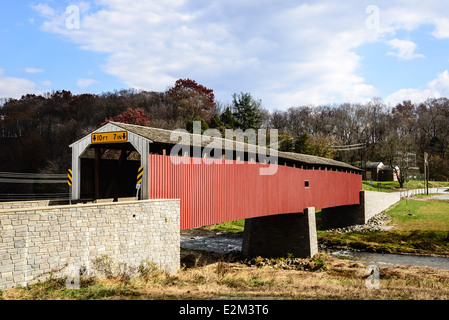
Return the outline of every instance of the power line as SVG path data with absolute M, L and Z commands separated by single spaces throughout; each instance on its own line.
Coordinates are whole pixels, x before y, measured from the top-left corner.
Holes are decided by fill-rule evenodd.
M 358 150 L 366 148 L 366 144 L 364 143 L 361 143 L 357 144 L 348 145 L 338 146 L 332 146 L 330 147 L 336 149 L 336 151 L 347 151 Z
M 360 147 L 358 146 L 362 147 L 361 146 L 365 147 L 367 145 L 364 143 L 357 143 L 359 144 L 345 145 L 341 146 L 337 146 L 333 145 L 332 147 L 336 148 L 340 148 L 355 147 Z

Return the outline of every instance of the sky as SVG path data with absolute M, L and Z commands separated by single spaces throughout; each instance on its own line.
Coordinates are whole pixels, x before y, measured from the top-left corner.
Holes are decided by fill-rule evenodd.
M 262 106 L 269 110 L 285 110 L 293 106 L 350 103 L 365 103 L 376 96 L 392 107 L 406 99 L 418 103 L 430 98 L 449 97 L 449 1 L 332 1 L 254 0 L 102 0 L 76 1 L 36 0 L 0 0 L 0 98 L 19 98 L 25 94 L 40 94 L 61 90 L 69 90 L 75 94 L 88 93 L 99 94 L 116 90 L 133 88 L 138 90 L 163 91 L 174 85 L 176 80 L 190 78 L 213 90 L 218 101 L 230 103 L 233 93 L 247 92 L 257 99 L 262 100 Z

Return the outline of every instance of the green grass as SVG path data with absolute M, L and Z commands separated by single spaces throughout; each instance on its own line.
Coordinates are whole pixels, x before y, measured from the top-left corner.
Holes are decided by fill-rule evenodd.
M 344 246 L 365 251 L 373 252 L 394 253 L 445 254 L 449 254 L 449 232 L 440 230 L 431 231 L 413 230 L 398 230 L 396 231 L 380 232 L 360 233 L 356 232 L 341 234 L 319 231 L 318 234 L 319 241 L 329 246 Z
M 370 181 L 363 181 L 363 190 L 368 191 L 392 192 L 397 192 L 400 188 L 399 182 L 395 181 L 373 181 L 373 183 L 371 186 Z M 424 182 L 422 181 L 412 180 L 405 184 L 404 185 L 404 189 L 408 188 L 409 189 L 420 189 L 424 188 Z M 449 187 L 449 182 L 435 181 L 429 181 L 429 187 L 433 188 L 440 187 Z
M 332 246 L 345 246 L 366 251 L 377 252 L 402 253 L 439 254 L 449 255 L 449 202 L 443 201 L 435 201 L 403 200 L 387 212 L 393 219 L 393 224 L 396 228 L 387 232 L 372 232 L 368 233 L 354 232 L 342 234 L 331 232 L 318 231 L 318 238 L 320 242 Z
M 443 201 L 435 201 L 403 200 L 387 212 L 394 220 L 394 225 L 401 230 L 420 230 L 449 231 L 449 202 Z
M 432 197 L 434 195 L 439 195 L 436 193 L 429 193 L 428 195 L 426 194 L 421 194 L 411 195 L 409 196 L 413 198 L 411 199 L 415 198 L 424 199 Z
M 244 219 L 240 220 L 239 220 L 221 223 L 205 227 L 205 229 L 212 230 L 216 232 L 240 233 L 244 231 L 244 227 L 245 221 Z

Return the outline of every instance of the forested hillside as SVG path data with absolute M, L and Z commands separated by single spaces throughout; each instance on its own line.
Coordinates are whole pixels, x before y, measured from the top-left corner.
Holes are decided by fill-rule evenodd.
M 364 161 L 382 161 L 386 164 L 396 164 L 403 167 L 416 165 L 423 170 L 423 152 L 429 153 L 431 179 L 444 180 L 449 179 L 449 99 L 429 99 L 423 103 L 415 104 L 409 100 L 390 109 L 381 100 L 375 98 L 365 104 L 345 104 L 318 106 L 297 106 L 284 110 L 269 111 L 263 107 L 262 102 L 248 93 L 235 93 L 229 106 L 216 100 L 212 90 L 188 79 L 181 79 L 165 92 L 125 90 L 104 93 L 97 95 L 87 94 L 75 95 L 68 91 L 60 91 L 39 95 L 28 95 L 21 98 L 4 100 L 0 108 L 0 171 L 47 173 L 64 173 L 71 165 L 71 149 L 67 146 L 110 119 L 132 122 L 144 121 L 145 125 L 168 129 L 190 128 L 193 120 L 202 120 L 203 129 L 216 128 L 223 130 L 227 128 L 263 128 L 279 130 L 280 150 L 312 154 L 341 160 L 359 166 Z M 354 145 L 365 144 L 366 148 L 355 149 L 342 151 L 340 146 Z

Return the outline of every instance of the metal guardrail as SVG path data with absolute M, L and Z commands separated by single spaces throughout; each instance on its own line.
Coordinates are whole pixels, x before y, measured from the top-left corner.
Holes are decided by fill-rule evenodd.
M 426 194 L 427 194 L 426 189 L 411 189 L 409 190 L 405 190 L 399 191 L 400 193 L 400 197 L 403 198 L 408 197 L 413 195 Z M 438 193 L 443 192 L 448 189 L 447 187 L 444 187 L 440 188 L 429 188 L 429 194 L 432 193 Z
M 49 184 L 49 183 L 54 184 L 60 184 L 67 183 L 67 174 L 46 174 L 26 173 L 4 172 L 0 172 L 0 183 L 9 183 L 32 184 L 36 184 L 40 183 Z
M 43 200 L 69 200 L 69 193 L 46 193 L 34 194 L 25 193 L 23 194 L 0 194 L 0 202 L 22 201 Z
M 47 174 L 29 173 L 7 172 L 0 172 L 0 184 L 4 183 L 5 184 L 67 184 L 67 174 Z M 38 200 L 68 200 L 70 197 L 69 192 L 65 193 L 6 193 L 0 194 L 0 202 L 11 201 Z

